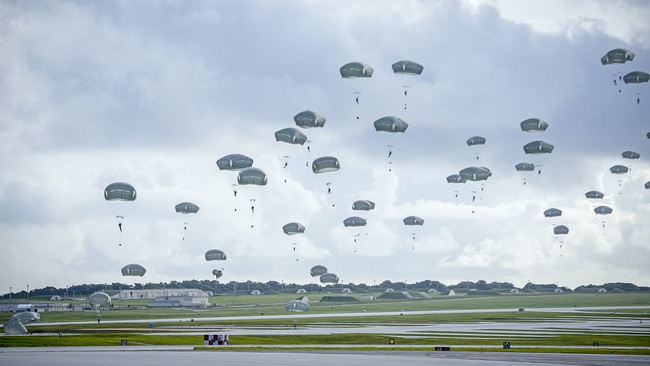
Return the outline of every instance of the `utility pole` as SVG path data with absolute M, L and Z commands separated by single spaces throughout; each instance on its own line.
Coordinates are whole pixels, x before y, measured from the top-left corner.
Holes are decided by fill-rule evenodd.
M 10 291 L 9 296 L 10 294 L 9 298 L 11 301 L 12 297 L 12 287 L 10 287 Z
M 29 286 L 27 283 L 27 292 L 26 297 L 28 300 L 29 296 Z

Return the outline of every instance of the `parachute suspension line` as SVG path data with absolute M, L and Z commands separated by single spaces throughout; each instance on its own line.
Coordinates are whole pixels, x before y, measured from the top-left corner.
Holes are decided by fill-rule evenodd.
M 291 157 L 286 155 L 284 157 L 285 161 L 284 162 L 283 169 L 286 170 L 286 169 L 288 165 L 288 159 L 292 158 Z M 283 173 L 285 174 L 284 182 L 286 183 L 287 182 L 286 173 L 287 172 Z
M 404 90 L 404 110 L 408 109 L 407 108 L 407 97 L 409 85 L 405 85 L 403 86 Z
M 254 227 L 254 222 L 255 204 L 256 200 L 254 199 L 250 199 L 251 205 L 251 229 L 255 228 Z
M 359 114 L 359 98 L 360 92 L 356 91 L 354 93 L 356 97 L 355 96 L 356 108 L 356 119 L 358 120 L 360 119 Z
M 297 244 L 298 243 L 294 242 L 292 244 L 294 254 L 295 254 L 296 261 L 300 261 L 299 260 L 296 250 Z
M 330 195 L 332 194 L 331 186 L 331 182 L 327 182 L 326 184 L 327 188 L 327 194 Z M 335 207 L 335 205 L 332 201 L 331 207 Z M 328 200 L 329 202 L 329 197 Z
M 237 194 L 238 194 L 237 190 L 238 184 L 232 184 L 233 193 L 234 197 L 234 211 L 237 211 Z
M 182 240 L 185 241 L 185 234 L 187 230 L 187 228 L 188 222 L 184 222 L 183 224 L 184 224 L 183 230 L 184 229 Z
M 412 233 L 411 236 L 412 234 L 412 242 L 413 240 L 412 246 L 413 251 L 414 249 L 414 244 L 416 240 L 416 233 Z

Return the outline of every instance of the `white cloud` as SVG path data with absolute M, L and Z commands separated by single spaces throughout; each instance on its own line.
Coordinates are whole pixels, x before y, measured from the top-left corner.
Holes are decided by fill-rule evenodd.
M 650 68 L 646 24 L 638 22 L 648 10 L 643 3 L 574 2 L 533 12 L 524 11 L 519 2 L 400 2 L 356 2 L 343 12 L 332 2 L 241 4 L 226 6 L 210 2 L 153 4 L 111 3 L 16 3 L 0 8 L 0 90 L 0 208 L 0 235 L 7 275 L 0 276 L 0 287 L 64 286 L 73 283 L 129 282 L 118 269 L 135 260 L 149 269 L 142 282 L 211 278 L 212 268 L 225 268 L 222 280 L 281 280 L 306 283 L 311 266 L 322 263 L 348 282 L 433 279 L 451 283 L 464 280 L 564 282 L 569 286 L 606 281 L 648 282 L 645 220 L 650 202 L 644 183 L 650 179 L 645 119 L 647 85 L 614 85 L 613 81 L 626 71 Z M 232 194 L 237 172 L 218 171 L 215 160 L 230 153 L 248 154 L 270 178 L 266 187 L 239 186 L 237 198 Z M 294 125 L 293 115 L 310 108 L 327 117 L 325 128 L 304 129 L 310 147 L 275 142 L 273 132 Z M 102 189 L 113 181 L 127 181 L 137 187 L 138 197 L 126 214 L 121 237 L 110 207 L 102 198 Z M 486 166 L 494 172 L 488 181 L 447 184 L 445 177 L 471 165 Z M 342 80 L 337 68 L 353 59 L 371 64 L 376 72 L 370 80 Z M 599 57 L 622 42 L 638 55 L 632 64 L 601 67 Z M 375 132 L 372 121 L 393 114 L 410 123 L 404 134 Z M 615 212 L 606 218 L 596 218 L 585 191 L 601 189 Z M 342 164 L 338 173 L 313 174 L 310 165 L 317 156 L 336 155 Z M 426 66 L 421 77 L 393 75 L 390 64 L 408 58 Z M 538 138 L 556 145 L 551 155 L 525 156 L 521 146 Z M 544 118 L 551 126 L 542 134 L 521 133 L 518 122 L 531 117 Z M 184 216 L 174 212 L 174 204 L 190 200 L 202 208 L 196 215 Z M 289 238 L 280 227 L 293 220 L 306 226 L 305 234 Z M 205 262 L 203 254 L 213 248 L 224 249 L 229 259 L 222 263 Z M 345 228 L 341 222 L 353 214 L 367 218 L 369 224 L 361 229 Z M 514 165 L 525 160 L 541 166 L 542 174 L 515 172 Z M 359 213 L 350 208 L 357 198 L 375 201 L 376 210 Z M 541 213 L 551 206 L 564 210 L 562 218 L 550 223 Z M 616 163 L 633 167 L 626 176 L 613 176 L 607 169 Z M 560 240 L 552 234 L 552 224 L 567 224 L 571 233 Z M 487 143 L 475 150 L 464 141 L 475 134 L 487 137 Z M 401 219 L 414 214 L 426 220 L 424 226 L 406 227 Z M 639 161 L 621 161 L 624 149 L 642 153 Z M 622 18 L 629 20 L 621 27 L 612 26 Z

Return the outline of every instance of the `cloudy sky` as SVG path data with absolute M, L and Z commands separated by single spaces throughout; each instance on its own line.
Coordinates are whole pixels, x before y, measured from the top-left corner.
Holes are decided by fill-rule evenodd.
M 468 280 L 550 283 L 566 286 L 621 281 L 650 286 L 650 191 L 643 188 L 649 177 L 650 85 L 614 83 L 618 77 L 635 70 L 650 71 L 650 5 L 643 1 L 369 1 L 113 1 L 3 1 L 0 5 L 0 177 L 0 292 L 87 283 L 130 283 L 212 278 L 211 269 L 224 268 L 222 280 L 312 283 L 309 268 L 322 263 L 347 283 L 432 280 L 453 283 Z M 237 172 L 218 170 L 215 160 L 232 153 L 246 154 L 269 176 L 267 186 L 239 186 L 237 198 L 232 194 Z M 302 130 L 311 141 L 304 146 L 275 142 L 274 131 L 295 126 L 293 116 L 304 110 L 315 110 L 328 120 L 323 128 Z M 137 201 L 126 204 L 105 201 L 102 191 L 109 183 L 130 182 L 138 191 Z M 469 166 L 486 166 L 494 173 L 487 181 L 449 184 L 445 178 Z M 355 60 L 375 68 L 371 79 L 342 79 L 338 68 Z M 376 132 L 372 122 L 384 116 L 399 116 L 410 125 L 405 133 Z M 637 58 L 627 64 L 602 66 L 599 58 L 618 46 L 632 50 Z M 310 164 L 320 156 L 337 156 L 342 167 L 336 172 L 313 174 Z M 421 76 L 394 75 L 391 64 L 410 59 L 425 66 Z M 526 155 L 521 147 L 537 139 L 556 145 L 551 155 Z M 536 116 L 551 125 L 544 133 L 522 133 L 519 122 Z M 121 276 L 121 267 L 136 262 L 148 268 L 144 278 Z M 201 209 L 195 216 L 176 213 L 173 207 L 184 200 L 196 203 Z M 360 198 L 375 201 L 376 209 L 368 212 L 352 211 L 351 204 Z M 307 227 L 303 235 L 285 236 L 282 225 L 296 221 Z M 206 262 L 204 252 L 219 248 L 228 254 L 227 262 Z M 355 215 L 368 219 L 366 228 L 343 227 L 343 219 Z M 514 170 L 520 161 L 541 165 L 541 174 Z M 424 226 L 405 226 L 401 220 L 410 214 L 424 218 Z M 592 209 L 602 203 L 614 208 L 611 216 L 596 215 Z M 465 141 L 476 134 L 487 139 L 486 145 L 468 147 Z M 587 200 L 583 194 L 591 189 L 606 193 L 602 201 Z M 551 206 L 563 210 L 561 218 L 545 218 L 542 212 Z M 632 169 L 625 175 L 610 174 L 609 168 L 619 163 Z M 553 234 L 553 225 L 568 225 L 570 233 L 560 238 Z M 629 149 L 642 154 L 639 160 L 622 159 L 621 153 Z M 115 214 L 124 214 L 123 233 L 118 230 Z

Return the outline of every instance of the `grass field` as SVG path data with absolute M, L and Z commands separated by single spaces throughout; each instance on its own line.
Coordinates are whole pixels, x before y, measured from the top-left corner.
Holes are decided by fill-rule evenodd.
M 202 345 L 202 337 L 182 333 L 244 328 L 252 329 L 307 327 L 351 327 L 368 326 L 440 324 L 455 323 L 495 323 L 492 330 L 480 334 L 461 332 L 425 332 L 412 336 L 397 335 L 391 336 L 400 350 L 426 350 L 437 345 L 453 345 L 455 350 L 505 351 L 500 348 L 505 338 L 513 344 L 512 351 L 543 352 L 621 353 L 650 354 L 650 294 L 638 293 L 620 294 L 512 294 L 497 296 L 437 296 L 412 300 L 378 300 L 346 302 L 314 302 L 322 297 L 315 294 L 306 294 L 312 300 L 308 318 L 285 310 L 284 303 L 299 296 L 295 294 L 220 296 L 210 298 L 210 302 L 219 306 L 202 309 L 146 309 L 142 300 L 117 300 L 111 310 L 98 312 L 50 312 L 41 314 L 41 321 L 28 326 L 29 336 L 0 336 L 0 347 L 85 346 L 116 346 L 123 339 L 128 339 L 131 345 Z M 351 333 L 310 335 L 239 335 L 231 338 L 229 348 L 264 349 L 278 347 L 290 347 L 294 349 L 308 349 L 327 345 L 328 349 L 391 349 L 384 334 L 360 334 L 351 329 Z M 633 320 L 645 323 L 626 330 L 571 330 L 562 328 L 539 330 L 532 332 L 499 330 L 499 323 L 523 322 L 532 324 L 542 322 L 573 322 L 581 320 L 614 320 L 619 319 Z M 440 314 L 412 314 L 412 312 L 426 310 L 467 310 L 472 309 L 512 309 L 512 312 L 495 312 Z M 554 308 L 558 307 L 607 307 L 603 309 L 566 313 L 559 312 L 529 311 L 533 308 Z M 402 314 L 365 316 L 373 312 L 397 312 Z M 6 322 L 12 314 L 0 314 L 0 323 Z M 292 317 L 277 319 L 260 315 L 288 315 Z M 252 316 L 256 319 L 223 319 L 219 318 Z M 111 323 L 122 320 L 143 320 L 135 323 Z M 75 322 L 77 324 L 51 325 L 46 323 Z M 151 319 L 156 319 L 155 328 L 148 328 Z M 646 308 L 634 309 L 623 309 L 628 306 L 640 306 Z M 589 347 L 598 341 L 599 347 Z M 359 313 L 351 318 L 348 313 Z

